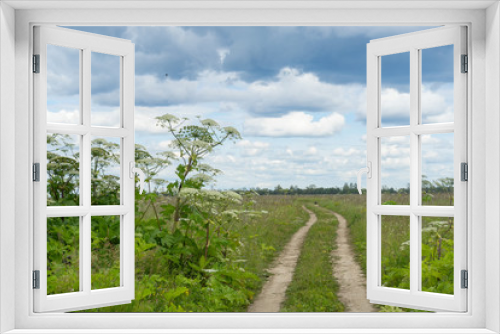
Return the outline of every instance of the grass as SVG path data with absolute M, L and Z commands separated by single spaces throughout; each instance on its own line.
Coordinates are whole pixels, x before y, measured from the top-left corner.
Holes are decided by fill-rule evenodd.
M 341 214 L 347 221 L 351 239 L 357 262 L 361 267 L 366 276 L 366 195 L 334 195 L 332 196 L 323 196 L 318 199 L 318 204 L 323 207 Z
M 294 196 L 272 196 L 265 195 L 257 197 L 254 209 L 269 212 L 259 218 L 248 221 L 241 225 L 237 231 L 240 235 L 243 242 L 241 250 L 241 258 L 246 260 L 244 267 L 247 271 L 255 274 L 261 278 L 260 282 L 256 285 L 250 288 L 255 291 L 258 292 L 269 275 L 266 270 L 280 253 L 289 241 L 293 234 L 308 221 L 309 215 L 301 208 L 302 204 Z
M 248 279 L 244 287 L 245 292 L 230 282 L 226 286 L 219 284 L 215 285 L 210 278 L 204 281 L 184 277 L 169 268 L 169 261 L 159 249 L 136 239 L 136 299 L 131 304 L 91 310 L 101 312 L 244 312 L 255 295 L 259 293 L 268 276 L 267 270 L 296 231 L 305 224 L 309 216 L 301 207 L 305 204 L 316 213 L 319 220 L 310 230 L 303 246 L 303 251 L 299 259 L 294 278 L 287 292 L 287 299 L 283 307 L 284 312 L 341 312 L 345 309 L 336 296 L 338 287 L 332 274 L 330 253 L 334 247 L 337 222 L 333 216 L 321 207 L 337 212 L 344 216 L 347 220 L 356 259 L 366 274 L 366 197 L 358 195 L 344 195 L 276 196 L 262 195 L 254 198 L 252 210 L 268 212 L 258 216 L 245 216 L 242 221 L 235 225 L 233 231 L 241 242 L 236 252 L 231 253 L 228 257 L 229 268 L 242 268 L 241 275 L 234 271 L 229 274 L 238 276 L 224 276 L 232 282 L 246 280 L 244 274 L 255 275 L 258 279 Z M 436 277 L 430 276 L 425 288 L 450 289 L 438 274 L 449 271 L 447 264 L 442 260 L 438 263 L 432 262 L 425 269 L 432 273 L 436 272 Z M 425 240 L 430 249 L 426 257 L 430 259 L 451 257 L 452 253 L 448 250 L 451 246 L 443 242 L 438 252 L 432 252 L 432 245 L 439 241 L 430 234 Z M 152 218 L 159 212 L 166 199 L 159 198 L 155 206 L 157 213 L 150 207 L 140 221 L 149 230 L 155 231 L 159 228 Z M 389 246 L 398 248 L 407 236 L 403 231 L 394 242 L 388 242 Z M 387 200 L 399 203 L 405 200 L 401 194 L 389 194 Z M 437 227 L 429 227 L 448 230 L 453 223 L 433 222 Z M 432 203 L 449 202 L 449 198 L 434 196 Z M 380 306 L 381 311 L 396 311 L 391 308 Z M 388 262 L 388 268 L 395 268 L 394 264 Z M 143 209 L 148 207 L 142 203 Z M 317 202 L 320 207 L 312 204 Z
M 327 195 L 318 197 L 318 203 L 319 205 L 343 215 L 347 220 L 350 231 L 351 240 L 357 261 L 366 275 L 366 194 L 361 195 Z M 409 217 L 395 217 L 385 217 L 381 220 L 388 222 L 392 219 L 392 227 L 384 225 L 382 234 L 387 236 L 389 231 L 392 237 L 384 240 L 382 254 L 392 254 L 391 259 L 396 260 L 402 260 L 406 255 L 407 248 L 402 251 L 400 248 L 403 242 L 409 240 L 409 231 L 401 231 L 401 223 Z M 389 204 L 400 204 L 407 203 L 408 199 L 406 194 L 384 194 L 385 203 Z M 437 205 L 450 205 L 450 196 L 444 193 L 432 195 L 432 201 L 426 204 Z M 419 312 L 421 311 L 411 309 L 392 307 L 381 305 L 375 305 L 383 312 Z M 436 267 L 435 271 L 442 274 L 448 271 L 442 268 Z M 406 280 L 400 280 L 399 284 L 401 288 L 406 287 Z M 434 282 L 428 285 L 437 286 L 438 283 Z M 404 266 L 409 266 L 409 260 L 407 260 Z M 395 227 L 400 230 L 397 234 L 395 231 Z M 394 268 L 394 261 L 392 261 L 391 267 Z M 400 268 L 404 271 L 403 263 Z
M 204 286 L 194 279 L 190 279 L 170 271 L 164 255 L 155 248 L 142 251 L 137 248 L 141 246 L 136 243 L 136 299 L 128 304 L 89 310 L 91 312 L 244 312 L 249 304 L 244 302 L 245 298 L 237 289 L 230 290 L 220 285 Z M 280 253 L 295 232 L 307 222 L 309 215 L 301 208 L 302 204 L 294 196 L 256 196 L 252 210 L 268 212 L 259 216 L 247 216 L 235 227 L 234 231 L 242 242 L 238 252 L 230 254 L 230 261 L 238 262 L 246 273 L 256 275 L 260 280 L 248 280 L 245 288 L 252 291 L 251 299 L 259 292 L 268 275 L 266 270 Z M 152 229 L 158 228 L 152 221 L 156 214 L 150 205 L 139 203 L 143 210 L 147 210 L 141 220 Z M 155 206 L 157 213 L 161 213 L 161 206 L 169 199 L 159 199 Z
M 339 223 L 334 216 L 322 209 L 310 204 L 306 207 L 313 211 L 319 220 L 311 227 L 306 238 L 294 273 L 293 280 L 289 286 L 286 293 L 286 299 L 281 310 L 283 312 L 344 312 L 344 306 L 337 297 L 338 285 L 332 274 L 332 266 L 331 253 L 335 246 L 336 230 Z

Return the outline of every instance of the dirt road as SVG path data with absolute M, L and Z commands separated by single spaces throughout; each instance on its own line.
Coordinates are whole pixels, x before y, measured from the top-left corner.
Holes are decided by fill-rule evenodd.
M 302 208 L 309 213 L 310 217 L 306 225 L 300 228 L 293 236 L 269 271 L 272 275 L 264 285 L 260 294 L 255 299 L 253 303 L 248 307 L 248 312 L 279 312 L 281 305 L 285 299 L 285 294 L 289 285 L 292 280 L 294 271 L 302 248 L 303 243 L 308 232 L 311 227 L 317 220 L 316 214 L 304 207 Z
M 366 298 L 366 278 L 361 268 L 355 259 L 355 255 L 350 242 L 349 231 L 346 219 L 336 212 L 330 211 L 338 220 L 337 236 L 336 240 L 337 248 L 332 252 L 333 270 L 334 277 L 338 280 L 339 286 L 338 296 L 341 301 L 346 307 L 346 312 L 378 312 Z

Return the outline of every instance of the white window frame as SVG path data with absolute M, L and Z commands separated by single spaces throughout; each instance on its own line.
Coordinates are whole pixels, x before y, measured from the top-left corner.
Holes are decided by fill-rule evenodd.
M 0 81 L 0 164 L 0 244 L 0 292 L 1 296 L 0 311 L 1 331 L 15 329 L 14 333 L 38 333 L 43 329 L 68 333 L 87 328 L 89 333 L 101 333 L 114 329 L 118 332 L 140 333 L 139 323 L 143 329 L 162 329 L 163 333 L 190 332 L 234 333 L 236 328 L 251 328 L 253 332 L 271 333 L 298 332 L 335 333 L 350 328 L 349 333 L 395 333 L 416 332 L 412 328 L 419 328 L 421 333 L 492 333 L 500 331 L 500 266 L 499 255 L 500 231 L 498 222 L 500 218 L 500 174 L 498 170 L 500 159 L 499 113 L 500 105 L 500 14 L 497 1 L 439 1 L 427 2 L 397 1 L 397 9 L 390 9 L 394 2 L 376 1 L 365 2 L 349 1 L 318 2 L 314 1 L 221 3 L 216 1 L 186 4 L 178 2 L 122 2 L 123 7 L 131 3 L 134 9 L 116 9 L 116 3 L 106 1 L 50 2 L 8 1 L 0 4 L 0 63 L 2 74 Z M 34 314 L 31 285 L 33 204 L 30 198 L 33 184 L 30 180 L 33 134 L 32 115 L 30 60 L 32 40 L 32 27 L 36 24 L 72 25 L 403 25 L 421 25 L 464 24 L 468 26 L 470 66 L 468 106 L 470 112 L 468 121 L 470 168 L 468 221 L 469 225 L 468 262 L 470 285 L 468 292 L 469 307 L 467 313 L 405 314 L 120 314 Z M 28 9 L 15 11 L 9 5 Z M 15 199 L 8 199 L 15 188 Z M 74 10 L 70 6 L 87 9 Z M 136 10 L 149 7 L 163 8 Z M 10 142 L 15 135 L 15 146 Z M 101 9 L 107 6 L 115 10 Z M 58 9 L 62 5 L 70 8 Z M 183 331 L 178 328 L 193 329 Z
M 134 124 L 135 46 L 130 41 L 57 27 L 37 26 L 34 29 L 34 53 L 40 56 L 39 73 L 33 74 L 34 92 L 34 162 L 39 164 L 39 181 L 33 185 L 34 217 L 33 225 L 34 229 L 34 270 L 39 270 L 40 281 L 39 288 L 34 290 L 34 312 L 69 311 L 129 303 L 135 297 L 135 204 L 134 179 L 129 176 L 134 163 Z M 46 110 L 47 102 L 47 45 L 51 45 L 78 50 L 80 59 L 80 107 L 78 124 L 62 124 L 48 123 Z M 47 295 L 47 217 L 79 217 L 79 270 L 79 291 Z M 75 135 L 79 137 L 80 167 L 79 184 L 80 206 L 47 206 L 47 133 Z M 119 246 L 120 286 L 104 289 L 92 290 L 91 283 L 92 278 L 91 265 L 91 228 L 93 216 L 120 216 L 120 241 Z M 93 126 L 91 120 L 91 61 L 93 52 L 111 55 L 119 58 L 120 88 L 118 93 L 120 102 L 119 127 Z M 96 206 L 91 204 L 91 142 L 93 136 L 111 137 L 119 140 L 120 174 L 120 205 L 105 205 Z
M 373 40 L 367 45 L 367 160 L 371 170 L 372 177 L 367 179 L 367 296 L 372 303 L 407 307 L 428 310 L 455 311 L 462 312 L 467 310 L 467 290 L 461 287 L 461 270 L 467 270 L 466 234 L 467 220 L 467 182 L 461 180 L 461 163 L 467 163 L 467 133 L 466 129 L 467 101 L 467 73 L 462 73 L 461 64 L 461 55 L 467 55 L 466 26 L 447 26 Z M 422 220 L 424 216 L 431 217 L 454 217 L 454 293 L 450 295 L 422 291 L 422 240 L 421 236 Z M 453 45 L 452 65 L 454 94 L 454 121 L 449 123 L 423 124 L 421 110 L 422 50 L 447 45 Z M 421 135 L 449 133 L 454 134 L 453 156 L 454 206 L 422 206 L 422 172 Z M 408 216 L 410 236 L 410 261 L 409 265 L 410 286 L 408 290 L 382 286 L 382 256 L 381 252 L 383 216 Z M 408 125 L 387 127 L 382 124 L 383 111 L 381 106 L 382 64 L 382 56 L 404 53 L 409 53 L 409 86 L 410 96 Z M 410 142 L 408 179 L 410 186 L 409 205 L 382 205 L 381 162 L 382 138 L 405 136 Z

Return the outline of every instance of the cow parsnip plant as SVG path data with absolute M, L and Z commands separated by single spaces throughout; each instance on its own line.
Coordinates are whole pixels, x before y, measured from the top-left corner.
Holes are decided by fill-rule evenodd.
M 135 242 L 136 264 L 136 299 L 130 304 L 91 310 L 95 312 L 183 312 L 244 311 L 255 293 L 247 286 L 256 286 L 257 276 L 244 270 L 240 250 L 242 242 L 236 228 L 257 218 L 264 213 L 252 209 L 251 195 L 205 189 L 222 172 L 202 161 L 218 147 L 228 142 L 239 140 L 241 136 L 235 128 L 219 126 L 215 121 L 198 119 L 193 122 L 167 114 L 157 118 L 158 125 L 165 129 L 173 138 L 170 150 L 152 155 L 144 146 L 136 145 L 136 165 L 145 170 L 148 194 L 139 194 L 136 190 L 136 235 Z M 79 291 L 79 229 L 78 218 L 51 218 L 48 222 L 48 294 Z M 47 139 L 49 150 L 48 201 L 53 205 L 78 205 L 79 197 L 79 150 L 67 135 L 49 135 Z M 92 289 L 98 289 L 119 286 L 120 254 L 119 217 L 92 217 Z M 119 203 L 120 177 L 113 172 L 113 167 L 119 164 L 119 145 L 103 138 L 94 138 L 91 149 L 92 205 L 111 205 Z M 158 176 L 163 169 L 176 164 L 175 180 L 165 180 Z M 162 188 L 166 190 L 162 193 L 157 192 Z

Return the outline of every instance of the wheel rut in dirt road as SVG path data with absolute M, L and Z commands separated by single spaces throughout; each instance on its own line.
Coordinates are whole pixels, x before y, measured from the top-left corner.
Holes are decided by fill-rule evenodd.
M 341 215 L 335 212 L 327 210 L 338 218 L 337 238 L 336 239 L 337 249 L 332 251 L 333 271 L 333 276 L 337 279 L 339 286 L 338 296 L 340 300 L 346 308 L 345 312 L 377 312 L 374 306 L 368 301 L 366 293 L 366 278 L 360 266 L 356 261 L 354 252 L 350 241 L 349 232 L 346 219 Z
M 260 293 L 249 307 L 247 312 L 279 312 L 281 305 L 285 299 L 285 294 L 288 287 L 293 278 L 293 276 L 302 248 L 305 238 L 310 228 L 317 220 L 316 215 L 305 207 L 302 208 L 309 213 L 310 217 L 306 225 L 302 227 L 294 234 L 277 259 L 273 264 L 272 268 L 267 271 L 272 274 L 264 285 Z

